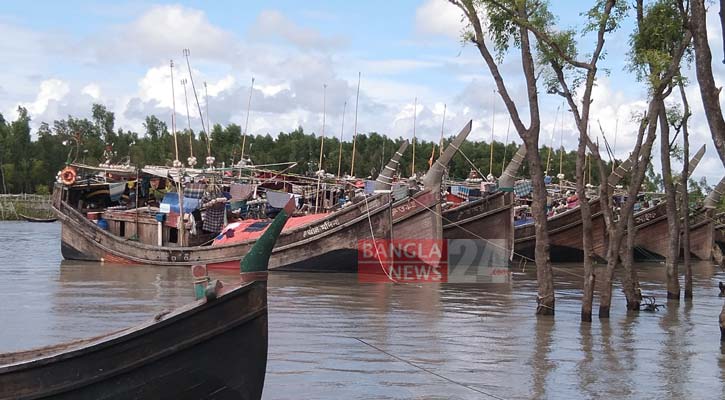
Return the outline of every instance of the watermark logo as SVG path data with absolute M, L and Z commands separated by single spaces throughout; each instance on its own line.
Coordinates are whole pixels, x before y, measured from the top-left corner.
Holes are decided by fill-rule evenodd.
M 410 239 L 376 240 L 369 239 L 358 241 L 358 278 L 360 282 L 451 283 L 505 283 L 510 281 L 509 255 L 511 251 L 506 249 L 506 239 L 483 240 L 457 239 L 442 240 Z

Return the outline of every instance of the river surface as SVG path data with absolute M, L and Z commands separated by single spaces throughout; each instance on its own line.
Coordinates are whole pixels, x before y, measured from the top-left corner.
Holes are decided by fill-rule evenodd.
M 626 314 L 620 287 L 615 288 L 611 320 L 583 324 L 579 322 L 581 266 L 558 265 L 555 274 L 557 294 L 556 316 L 535 318 L 535 273 L 533 265 L 514 265 L 513 281 L 507 284 L 469 285 L 443 285 L 361 284 L 353 274 L 315 274 L 271 273 L 269 281 L 269 354 L 264 399 L 411 399 L 626 398 L 725 398 L 725 357 L 719 341 L 718 315 L 723 304 L 717 285 L 725 276 L 719 268 L 701 262 L 695 266 L 695 301 L 673 305 L 654 313 Z M 95 335 L 129 326 L 192 300 L 191 278 L 187 268 L 120 266 L 62 261 L 59 249 L 60 224 L 0 223 L 0 353 Z M 638 264 L 643 291 L 663 301 L 665 273 L 662 264 Z

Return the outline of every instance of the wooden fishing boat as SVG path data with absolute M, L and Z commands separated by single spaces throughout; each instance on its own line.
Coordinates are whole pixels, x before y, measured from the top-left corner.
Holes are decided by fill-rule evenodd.
M 639 212 L 634 215 L 634 220 L 636 229 L 635 242 L 635 258 L 641 260 L 664 259 L 669 245 L 668 217 L 665 200 L 655 205 Z M 719 190 L 720 184 L 710 194 L 705 200 L 705 206 L 694 212 L 690 219 L 690 253 L 701 260 L 708 260 L 712 259 L 713 246 L 715 242 L 713 211 L 719 201 L 720 194 L 725 188 L 725 182 L 720 181 L 723 186 Z M 702 157 L 704 150 L 704 145 L 690 162 L 689 175 L 693 172 Z
M 441 217 L 441 186 L 443 174 L 448 164 L 471 131 L 473 121 L 469 121 L 435 162 L 423 178 L 424 190 L 393 204 L 392 208 L 393 228 L 393 239 L 418 239 L 439 240 L 443 239 L 443 229 Z M 385 189 L 384 182 L 378 181 L 380 189 Z
M 59 219 L 57 217 L 55 218 L 38 218 L 32 217 L 19 213 L 18 212 L 18 216 L 22 219 L 28 222 L 39 223 L 50 223 L 55 222 Z
M 489 194 L 478 200 L 468 202 L 443 212 L 443 235 L 445 239 L 473 239 L 484 240 L 493 245 L 494 250 L 502 252 L 506 259 L 511 259 L 514 245 L 513 202 L 513 183 L 517 172 L 524 159 L 526 152 L 525 146 L 521 146 L 514 155 L 512 159 L 506 167 L 499 182 L 499 191 Z
M 64 258 L 73 260 L 102 261 L 125 264 L 143 264 L 177 266 L 186 266 L 196 264 L 206 264 L 213 269 L 223 269 L 236 268 L 236 264 L 248 251 L 264 230 L 269 221 L 255 221 L 250 225 L 241 228 L 242 232 L 227 229 L 224 236 L 208 245 L 182 246 L 172 242 L 166 234 L 155 234 L 156 227 L 161 228 L 161 223 L 155 220 L 152 214 L 139 223 L 139 217 L 127 219 L 115 218 L 114 223 L 118 223 L 118 229 L 105 230 L 73 206 L 79 202 L 79 196 L 76 191 L 93 191 L 83 185 L 55 184 L 52 206 L 62 224 L 61 241 L 61 251 Z M 335 212 L 304 217 L 301 224 L 299 218 L 292 218 L 288 226 L 281 235 L 273 252 L 270 264 L 271 269 L 326 271 L 356 271 L 358 240 L 369 238 L 389 238 L 392 230 L 389 194 L 377 194 L 366 198 L 359 198 L 350 205 Z M 136 232 L 145 232 L 153 236 L 150 240 L 133 240 Z M 155 244 L 157 239 L 162 241 L 162 245 Z
M 242 264 L 242 284 L 227 288 L 214 281 L 208 282 L 203 266 L 194 267 L 197 301 L 168 313 L 161 313 L 151 320 L 135 327 L 92 338 L 31 350 L 0 355 L 0 399 L 34 399 L 41 398 L 68 399 L 198 399 L 215 398 L 261 399 L 266 370 L 268 338 L 266 266 L 273 246 L 289 214 L 282 211 Z

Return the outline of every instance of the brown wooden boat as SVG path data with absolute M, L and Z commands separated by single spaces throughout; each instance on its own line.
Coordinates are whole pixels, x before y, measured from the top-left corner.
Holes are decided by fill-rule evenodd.
M 641 260 L 664 259 L 669 245 L 668 216 L 666 208 L 666 201 L 657 204 L 633 215 L 636 228 L 635 245 L 635 258 Z M 695 211 L 690 217 L 690 253 L 701 260 L 712 260 L 713 246 L 715 242 L 715 224 L 713 218 L 715 208 L 719 201 L 720 195 L 725 188 L 725 182 L 721 182 L 705 200 L 704 207 Z M 690 162 L 689 175 L 693 172 L 703 155 L 705 146 L 703 145 Z M 723 187 L 718 189 L 722 183 Z
M 147 230 L 155 237 L 145 241 L 133 240 L 133 233 L 145 227 L 138 223 L 117 218 L 118 230 L 106 231 L 72 205 L 78 203 L 79 195 L 73 192 L 88 190 L 84 185 L 55 184 L 52 206 L 62 224 L 61 251 L 64 259 L 92 261 L 103 261 L 125 264 L 144 264 L 174 266 L 187 266 L 195 264 L 206 264 L 213 269 L 234 269 L 239 260 L 244 256 L 255 242 L 254 238 L 238 242 L 216 245 L 180 246 L 175 243 L 166 242 L 167 235 L 163 235 L 164 242 L 160 245 L 149 244 L 163 237 L 155 233 L 157 223 L 152 216 L 146 217 Z M 392 230 L 389 194 L 383 193 L 364 198 L 358 198 L 354 203 L 335 212 L 319 216 L 307 223 L 291 226 L 282 233 L 273 252 L 270 262 L 270 269 L 321 271 L 355 271 L 357 267 L 357 240 L 369 238 L 389 238 Z M 261 226 L 269 222 L 260 221 Z
M 138 326 L 96 337 L 25 351 L 0 355 L 0 399 L 36 399 L 43 398 L 66 399 L 199 399 L 214 398 L 261 399 L 266 369 L 268 340 L 266 267 L 274 242 L 287 218 L 288 213 L 282 212 L 275 218 L 275 227 L 268 229 L 244 262 L 242 280 L 248 282 L 226 290 L 214 281 L 207 285 L 204 273 L 196 275 L 197 301 L 168 313 L 163 313 Z
M 445 239 L 473 239 L 484 240 L 492 244 L 494 248 L 504 253 L 506 259 L 511 259 L 514 245 L 513 206 L 513 185 L 515 176 L 525 157 L 526 153 L 526 146 L 521 146 L 514 155 L 512 159 L 506 167 L 499 182 L 499 191 L 489 194 L 478 200 L 465 203 L 457 207 L 443 211 L 443 235 Z
M 50 223 L 55 222 L 59 219 L 57 218 L 38 218 L 32 217 L 19 213 L 18 212 L 18 216 L 22 219 L 28 222 L 39 223 Z

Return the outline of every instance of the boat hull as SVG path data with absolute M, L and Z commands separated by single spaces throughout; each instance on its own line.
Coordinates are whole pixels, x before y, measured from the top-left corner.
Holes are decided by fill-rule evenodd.
M 564 212 L 548 219 L 547 226 L 549 234 L 550 256 L 552 262 L 575 262 L 583 260 L 583 227 L 581 219 L 581 212 L 578 207 Z M 592 199 L 590 203 L 592 217 L 593 255 L 597 258 L 602 259 L 606 258 L 607 242 L 606 225 L 601 210 L 601 202 L 597 199 Z M 535 258 L 535 249 L 536 239 L 534 223 L 516 227 L 515 232 L 515 253 L 531 259 Z
M 513 193 L 497 192 L 481 199 L 473 201 L 453 209 L 447 210 L 443 213 L 443 239 L 465 239 L 484 240 L 491 243 L 506 254 L 506 258 L 510 259 L 512 254 L 514 239 L 513 212 Z
M 268 344 L 266 282 L 255 282 L 235 289 L 212 301 L 200 301 L 140 326 L 106 336 L 28 352 L 0 355 L 0 399 L 34 399 L 51 397 L 55 399 L 125 399 L 129 398 L 188 399 L 216 398 L 257 399 L 261 397 L 265 376 Z
M 356 269 L 358 240 L 371 238 L 382 239 L 390 238 L 392 228 L 389 195 L 376 195 L 323 218 L 313 224 L 283 231 L 277 241 L 269 262 L 269 269 L 317 271 L 348 271 Z M 186 266 L 205 263 L 210 269 L 238 269 L 240 260 L 254 244 L 254 240 L 216 246 L 177 247 L 148 245 L 112 235 L 63 202 L 54 202 L 54 207 L 62 223 L 61 250 L 64 259 L 107 262 L 121 264 L 140 264 L 174 266 Z

